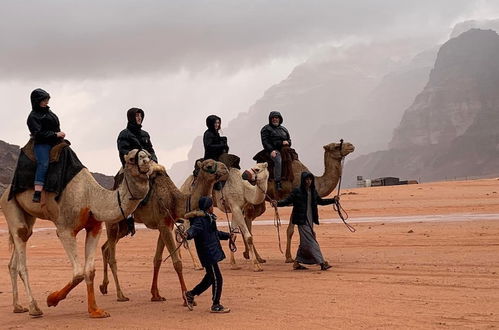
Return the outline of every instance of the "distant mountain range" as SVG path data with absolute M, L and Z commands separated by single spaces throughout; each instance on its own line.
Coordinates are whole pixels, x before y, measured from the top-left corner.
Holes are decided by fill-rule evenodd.
M 10 144 L 0 140 L 0 195 L 11 182 L 15 169 L 20 150 L 20 147 L 16 145 Z M 92 173 L 92 174 L 99 184 L 104 187 L 109 189 L 112 188 L 114 182 L 114 178 L 100 173 Z

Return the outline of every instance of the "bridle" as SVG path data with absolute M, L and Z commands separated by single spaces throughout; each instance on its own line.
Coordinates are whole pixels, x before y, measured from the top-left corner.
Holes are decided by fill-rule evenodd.
M 340 202 L 340 195 L 342 179 L 342 175 L 344 163 L 345 155 L 342 154 L 342 148 L 344 140 L 340 138 L 340 145 L 339 145 L 341 160 L 341 173 L 339 177 L 338 188 L 335 205 L 334 203 L 333 205 L 333 209 L 338 213 L 338 215 L 350 232 L 355 232 L 356 230 L 353 226 L 347 223 L 346 221 L 349 217 L 347 212 L 346 211 L 342 206 Z

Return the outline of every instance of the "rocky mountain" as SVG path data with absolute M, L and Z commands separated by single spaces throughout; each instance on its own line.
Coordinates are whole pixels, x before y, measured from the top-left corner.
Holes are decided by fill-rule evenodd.
M 471 29 L 451 39 L 441 47 L 427 84 L 404 114 L 389 145 L 389 149 L 362 156 L 347 163 L 345 177 L 351 181 L 357 174 L 367 177 L 390 176 L 399 176 L 412 179 L 420 178 L 425 181 L 457 177 L 488 175 L 499 173 L 499 88 L 499 36 L 495 31 L 489 30 Z
M 410 105 L 419 90 L 423 89 L 436 56 L 436 49 L 425 52 L 414 57 L 415 51 L 405 44 L 369 44 L 350 48 L 346 51 L 334 50 L 314 58 L 295 68 L 285 80 L 267 90 L 263 96 L 246 113 L 242 113 L 229 123 L 223 123 L 223 135 L 228 136 L 231 152 L 241 156 L 243 168 L 253 165 L 252 156 L 262 149 L 259 133 L 262 126 L 268 123 L 268 113 L 273 110 L 279 110 L 284 116 L 284 124 L 291 132 L 293 145 L 309 168 L 317 173 L 323 170 L 323 154 L 322 145 L 338 141 L 342 138 L 355 144 L 356 150 L 352 157 L 387 147 L 393 130 L 400 121 L 404 109 Z M 203 153 L 201 136 L 195 140 L 187 161 L 174 164 L 169 172 L 178 183 L 191 172 L 194 160 L 200 158 Z M 385 128 L 373 130 L 373 126 Z
M 2 194 L 6 187 L 11 183 L 14 172 L 19 154 L 20 150 L 20 147 L 16 145 L 10 144 L 0 140 L 0 194 Z M 100 173 L 92 173 L 95 179 L 104 187 L 108 188 L 108 189 L 112 188 L 114 182 L 114 178 Z

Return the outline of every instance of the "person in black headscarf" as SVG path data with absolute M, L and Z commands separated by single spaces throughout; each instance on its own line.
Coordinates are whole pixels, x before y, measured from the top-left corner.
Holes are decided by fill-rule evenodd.
M 41 199 L 41 192 L 42 192 L 49 164 L 49 154 L 52 147 L 62 141 L 65 137 L 65 133 L 61 131 L 59 119 L 55 113 L 51 111 L 48 105 L 50 96 L 45 90 L 39 88 L 32 91 L 30 98 L 31 98 L 32 110 L 28 116 L 27 123 L 31 137 L 34 141 L 34 150 L 37 165 L 35 174 L 33 202 L 39 203 Z
M 318 205 L 327 205 L 336 203 L 336 197 L 327 199 L 322 199 L 318 194 L 315 188 L 314 177 L 310 172 L 302 172 L 301 177 L 301 183 L 300 187 L 295 188 L 289 196 L 283 200 L 277 202 L 272 200 L 272 204 L 280 207 L 285 206 L 293 205 L 292 213 L 290 220 L 293 224 L 298 226 L 300 238 L 300 242 L 295 261 L 293 265 L 293 269 L 297 270 L 308 269 L 300 264 L 319 264 L 322 270 L 326 270 L 332 267 L 324 259 L 313 228 L 314 224 L 319 225 L 318 209 Z
M 221 127 L 221 118 L 215 115 L 211 115 L 206 118 L 206 125 L 208 129 L 205 132 L 203 136 L 203 143 L 205 152 L 204 155 L 204 159 L 212 159 L 218 161 L 220 157 L 223 153 L 228 153 L 229 147 L 227 141 L 227 137 L 220 136 L 219 131 Z
M 291 139 L 288 130 L 282 125 L 283 121 L 282 115 L 277 111 L 272 111 L 269 115 L 269 123 L 261 129 L 261 139 L 264 149 L 269 153 L 274 165 L 274 179 L 277 190 L 282 190 L 281 182 L 282 166 L 282 160 L 280 152 L 282 148 L 286 146 L 291 147 Z
M 120 160 L 123 166 L 125 162 L 124 156 L 130 151 L 134 149 L 143 149 L 147 151 L 151 154 L 151 159 L 157 163 L 158 160 L 151 142 L 150 135 L 146 131 L 142 130 L 142 123 L 144 119 L 144 110 L 137 108 L 132 108 L 127 111 L 128 124 L 126 128 L 120 132 L 117 140 L 117 144 Z
M 127 127 L 119 133 L 117 140 L 117 144 L 120 160 L 123 166 L 125 165 L 125 161 L 124 156 L 134 149 L 144 149 L 150 153 L 150 158 L 157 163 L 158 160 L 151 142 L 150 135 L 144 130 L 142 130 L 142 123 L 145 115 L 143 110 L 138 108 L 132 108 L 127 111 L 127 118 L 128 120 Z M 133 236 L 135 233 L 134 217 L 131 215 L 127 217 L 126 221 L 129 233 Z M 120 171 L 115 178 L 114 188 L 116 188 L 121 180 Z

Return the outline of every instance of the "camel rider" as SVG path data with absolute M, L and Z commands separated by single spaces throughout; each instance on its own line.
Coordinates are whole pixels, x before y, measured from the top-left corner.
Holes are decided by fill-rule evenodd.
M 125 165 L 125 161 L 124 156 L 130 151 L 134 149 L 143 149 L 147 151 L 151 154 L 151 159 L 157 163 L 158 161 L 150 139 L 150 135 L 146 131 L 142 130 L 142 124 L 144 117 L 144 110 L 137 108 L 132 108 L 127 111 L 128 124 L 126 128 L 120 132 L 117 141 L 118 150 L 120 159 L 123 166 Z
M 272 111 L 269 115 L 269 124 L 265 125 L 261 130 L 261 138 L 264 149 L 269 153 L 274 165 L 274 179 L 277 190 L 282 190 L 281 182 L 282 160 L 280 151 L 285 146 L 291 147 L 291 142 L 290 135 L 287 129 L 282 124 L 283 118 L 279 111 Z
M 31 137 L 34 141 L 34 151 L 36 158 L 36 170 L 35 174 L 33 202 L 39 203 L 41 199 L 41 193 L 44 186 L 49 164 L 49 156 L 51 148 L 65 138 L 65 133 L 60 130 L 60 123 L 56 114 L 51 111 L 48 105 L 50 97 L 49 93 L 42 89 L 36 89 L 30 94 L 32 109 L 28 117 L 27 122 Z
M 228 153 L 229 147 L 227 141 L 227 137 L 223 136 L 220 136 L 219 131 L 221 128 L 221 118 L 215 115 L 209 115 L 206 119 L 206 123 L 207 129 L 204 133 L 203 137 L 204 153 L 204 160 L 208 159 L 212 159 L 218 161 L 220 160 L 220 156 L 225 153 Z M 214 187 L 215 190 L 221 190 L 224 183 L 220 182 L 217 182 Z
M 120 132 L 117 141 L 117 145 L 121 162 L 124 167 L 125 161 L 124 156 L 134 149 L 143 149 L 149 152 L 153 161 L 158 162 L 158 160 L 152 145 L 149 134 L 146 131 L 142 130 L 142 124 L 144 117 L 144 110 L 137 108 L 132 108 L 127 111 L 128 124 L 126 128 Z M 129 232 L 133 236 L 135 232 L 134 218 L 131 214 L 126 220 Z M 121 180 L 115 178 L 115 189 Z M 119 177 L 120 173 L 116 176 Z
M 221 118 L 215 115 L 211 115 L 206 118 L 206 125 L 208 129 L 205 132 L 203 137 L 204 151 L 204 159 L 212 159 L 218 161 L 220 156 L 224 153 L 228 153 L 229 149 L 227 142 L 227 137 L 220 136 L 219 131 L 221 127 Z

